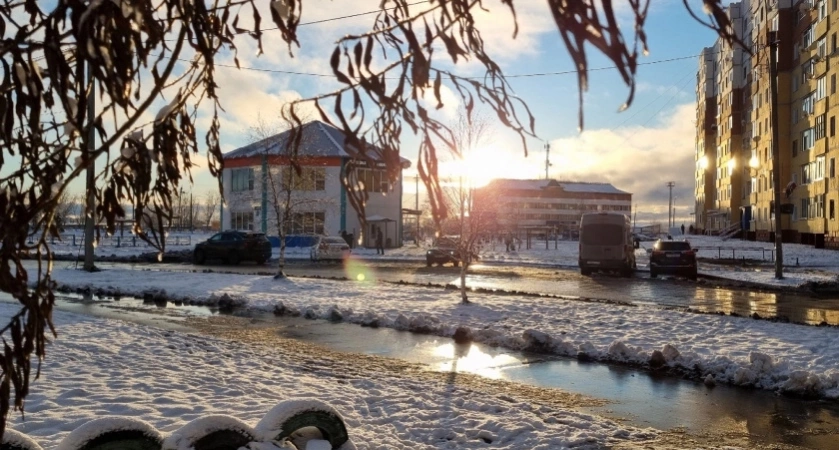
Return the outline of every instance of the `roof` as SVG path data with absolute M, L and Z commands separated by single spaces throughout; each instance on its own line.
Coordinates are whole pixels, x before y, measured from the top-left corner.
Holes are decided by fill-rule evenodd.
M 510 179 L 495 179 L 487 186 L 491 186 L 495 189 L 522 190 L 540 190 L 552 186 L 560 187 L 567 192 L 592 193 L 625 194 L 629 193 L 618 189 L 608 183 L 584 182 L 562 181 L 543 179 L 534 180 Z
M 322 157 L 343 157 L 348 158 L 353 157 L 345 150 L 345 132 L 331 125 L 315 119 L 301 126 L 302 134 L 301 145 L 299 151 L 299 156 Z M 273 156 L 281 156 L 286 154 L 286 146 L 291 133 L 290 129 L 224 154 L 224 159 L 244 158 L 264 155 Z M 401 157 L 404 166 L 411 161 Z

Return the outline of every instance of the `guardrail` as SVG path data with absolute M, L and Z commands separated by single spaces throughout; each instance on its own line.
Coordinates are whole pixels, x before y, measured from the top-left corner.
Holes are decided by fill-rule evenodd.
M 92 420 L 70 432 L 57 446 L 57 450 L 175 450 L 187 448 L 193 450 L 236 450 L 243 447 L 252 448 L 289 448 L 284 444 L 288 441 L 297 448 L 355 448 L 349 438 L 343 418 L 335 409 L 321 401 L 309 399 L 283 401 L 272 408 L 254 428 L 234 417 L 221 415 L 207 416 L 196 419 L 165 436 L 147 422 L 129 417 L 105 417 Z M 37 442 L 27 435 L 7 428 L 0 444 L 0 450 L 44 450 Z M 293 436 L 298 430 L 314 428 L 320 431 L 320 439 Z M 318 440 L 311 445 L 300 440 Z

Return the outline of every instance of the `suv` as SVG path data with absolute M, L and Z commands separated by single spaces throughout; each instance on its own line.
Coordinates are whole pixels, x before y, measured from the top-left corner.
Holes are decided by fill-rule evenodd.
M 442 237 L 438 239 L 433 247 L 426 252 L 426 263 L 427 267 L 431 267 L 433 264 L 442 265 L 449 263 L 453 263 L 453 266 L 458 267 L 462 261 L 458 251 L 458 242 L 459 238 L 456 236 L 454 237 Z
M 251 260 L 259 264 L 263 264 L 270 259 L 272 253 L 271 244 L 264 233 L 260 233 L 241 231 L 225 231 L 214 235 L 206 241 L 196 244 L 193 254 L 193 261 L 197 264 L 202 264 L 209 259 L 219 259 L 227 263 L 236 264 L 244 260 Z
M 684 240 L 679 241 L 659 239 L 654 243 L 650 257 L 650 276 L 654 278 L 661 274 L 666 274 L 681 275 L 689 278 L 693 280 L 697 280 L 697 270 L 696 249 L 692 249 L 690 243 Z

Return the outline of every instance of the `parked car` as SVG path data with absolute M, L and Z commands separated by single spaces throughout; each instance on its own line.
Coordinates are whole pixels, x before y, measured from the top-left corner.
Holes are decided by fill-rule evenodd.
M 434 246 L 426 251 L 426 264 L 428 268 L 434 265 L 444 265 L 450 263 L 457 267 L 461 264 L 462 260 L 458 251 L 458 242 L 459 238 L 455 236 L 440 237 L 436 240 Z
M 668 274 L 685 276 L 693 280 L 697 280 L 697 268 L 696 249 L 693 249 L 688 241 L 684 240 L 664 240 L 660 239 L 655 242 L 652 248 L 650 256 L 650 276 L 654 278 L 661 274 Z
M 264 233 L 241 231 L 224 231 L 214 235 L 207 240 L 196 244 L 193 254 L 193 261 L 197 264 L 202 264 L 208 260 L 221 260 L 230 264 L 237 264 L 244 260 L 254 261 L 258 264 L 263 264 L 271 258 L 272 251 L 270 242 Z
M 343 261 L 350 256 L 351 251 L 350 247 L 345 239 L 341 237 L 325 236 L 317 238 L 310 252 L 310 258 L 312 261 L 333 260 Z

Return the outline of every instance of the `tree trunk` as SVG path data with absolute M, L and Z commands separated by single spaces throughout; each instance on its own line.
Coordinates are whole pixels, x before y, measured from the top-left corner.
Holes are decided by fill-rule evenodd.
M 278 266 L 276 275 L 273 277 L 276 279 L 282 279 L 287 277 L 284 271 L 285 261 L 285 252 L 286 248 L 285 233 L 281 233 L 280 240 L 280 254 L 278 260 Z
M 469 263 L 469 258 L 462 258 L 460 266 L 460 283 L 461 303 L 466 304 L 470 303 L 467 294 L 466 286 L 466 282 L 465 282 L 467 270 Z

